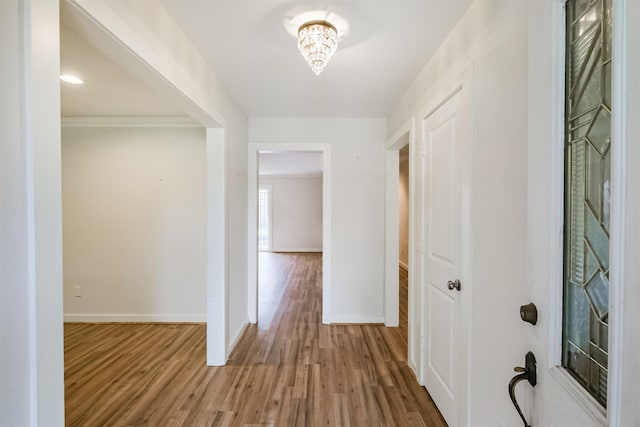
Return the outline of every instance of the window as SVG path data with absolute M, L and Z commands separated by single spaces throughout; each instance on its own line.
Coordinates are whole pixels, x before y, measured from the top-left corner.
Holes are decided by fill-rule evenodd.
M 271 205 L 271 185 L 260 185 L 258 193 L 258 251 L 271 251 L 271 221 L 272 223 L 271 214 L 272 210 Z
M 563 349 L 562 364 L 575 379 L 605 408 L 607 403 L 609 284 L 609 229 L 611 156 L 611 98 L 612 0 L 568 0 L 566 7 L 566 101 L 565 124 L 565 228 L 563 331 Z

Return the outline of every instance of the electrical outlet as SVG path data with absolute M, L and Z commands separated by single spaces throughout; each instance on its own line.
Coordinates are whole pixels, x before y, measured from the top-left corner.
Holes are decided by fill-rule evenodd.
M 74 297 L 82 297 L 82 287 L 80 286 L 74 286 Z

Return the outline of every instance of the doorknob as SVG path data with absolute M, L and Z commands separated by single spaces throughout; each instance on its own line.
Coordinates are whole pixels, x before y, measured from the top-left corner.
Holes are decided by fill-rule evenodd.
M 525 367 L 515 367 L 514 371 L 519 373 L 510 380 L 508 387 L 508 392 L 512 402 L 523 422 L 525 427 L 531 427 L 525 418 L 523 413 L 516 400 L 515 393 L 515 388 L 518 383 L 524 380 L 528 381 L 532 387 L 535 387 L 537 383 L 537 363 L 534 354 L 530 351 L 526 354 L 525 361 Z
M 448 281 L 447 286 L 449 290 L 454 290 L 460 291 L 461 289 L 461 284 L 459 279 L 454 280 L 456 281 Z

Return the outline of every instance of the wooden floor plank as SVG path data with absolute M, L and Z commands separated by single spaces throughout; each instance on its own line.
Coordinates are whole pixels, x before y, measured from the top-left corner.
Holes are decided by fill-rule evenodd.
M 259 324 L 247 327 L 225 367 L 206 367 L 206 327 L 202 324 L 65 324 L 65 368 L 66 424 L 70 426 L 357 426 L 447 426 L 427 392 L 418 385 L 406 362 L 406 296 L 401 270 L 401 328 L 389 328 L 379 325 L 325 325 L 321 323 L 322 279 L 322 254 L 260 254 L 260 293 Z

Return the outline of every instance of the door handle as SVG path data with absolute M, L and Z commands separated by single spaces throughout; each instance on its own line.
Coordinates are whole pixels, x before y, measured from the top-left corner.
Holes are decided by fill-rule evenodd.
M 535 357 L 533 353 L 530 351 L 526 354 L 525 361 L 525 367 L 515 367 L 514 371 L 519 373 L 512 378 L 509 383 L 508 388 L 509 395 L 511 400 L 523 422 L 525 427 L 532 427 L 528 423 L 523 414 L 521 409 L 518 404 L 515 395 L 515 388 L 518 383 L 524 380 L 528 381 L 532 387 L 535 387 L 537 383 L 537 365 Z
M 461 289 L 461 284 L 459 279 L 454 280 L 456 281 L 448 281 L 447 286 L 449 290 L 454 290 L 460 291 Z

